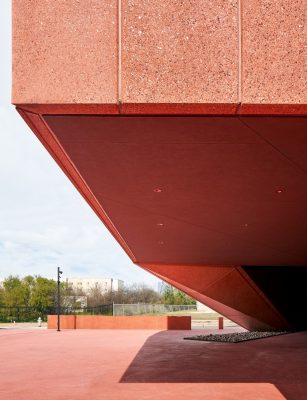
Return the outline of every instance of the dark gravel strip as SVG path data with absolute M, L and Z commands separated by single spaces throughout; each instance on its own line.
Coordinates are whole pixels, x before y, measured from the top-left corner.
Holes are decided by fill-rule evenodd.
M 243 332 L 235 333 L 219 334 L 199 335 L 183 338 L 187 340 L 206 341 L 231 343 L 235 343 L 252 340 L 265 338 L 275 336 L 282 335 L 290 333 L 286 331 L 278 332 L 274 331 L 264 332 L 260 332 L 256 331 L 254 332 Z

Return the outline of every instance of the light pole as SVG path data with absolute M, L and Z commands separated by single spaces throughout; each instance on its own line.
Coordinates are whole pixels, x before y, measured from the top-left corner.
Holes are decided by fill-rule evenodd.
M 60 270 L 60 267 L 58 267 L 57 270 L 57 331 L 60 331 L 60 315 L 61 311 L 60 296 L 60 275 L 64 272 Z

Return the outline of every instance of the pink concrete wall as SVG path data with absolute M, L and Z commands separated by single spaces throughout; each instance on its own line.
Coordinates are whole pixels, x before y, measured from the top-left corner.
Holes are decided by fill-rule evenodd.
M 306 102 L 304 63 L 304 33 L 303 29 L 304 1 L 300 0 L 196 0 L 175 0 L 168 2 L 161 0 L 144 1 L 116 0 L 68 0 L 13 0 L 13 104 L 49 104 L 53 103 L 68 104 L 157 104 L 175 104 L 180 103 L 234 105 L 239 103 L 268 104 L 301 104 Z
M 74 315 L 61 315 L 60 318 L 60 328 L 63 329 L 76 329 L 76 316 Z M 48 315 L 47 325 L 48 329 L 57 329 L 57 315 Z
M 237 0 L 232 1 L 218 0 L 213 1 L 203 0 L 196 1 L 184 0 L 174 0 L 167 2 L 163 0 L 137 1 L 123 0 L 122 69 L 123 76 L 122 99 L 124 103 L 233 103 L 237 102 L 238 92 L 238 49 Z
M 77 316 L 76 325 L 76 329 L 146 329 L 169 330 L 191 329 L 191 317 L 180 317 L 158 316 L 110 316 Z
M 178 317 L 176 316 L 114 316 L 83 316 L 79 315 L 75 316 L 67 316 L 61 315 L 61 329 L 143 329 L 166 330 L 191 330 L 191 317 L 187 316 Z M 57 329 L 57 316 L 49 315 L 48 318 L 48 329 Z
M 289 103 L 298 104 L 307 102 L 306 87 L 306 74 L 304 70 L 304 64 L 306 36 L 304 32 L 304 11 L 307 3 L 303 0 L 243 0 L 242 6 L 242 103 L 271 103 L 276 104 Z
M 109 0 L 105 1 L 97 0 L 68 1 L 56 0 L 13 0 L 13 91 L 12 95 L 14 103 L 117 103 L 117 97 L 117 0 Z

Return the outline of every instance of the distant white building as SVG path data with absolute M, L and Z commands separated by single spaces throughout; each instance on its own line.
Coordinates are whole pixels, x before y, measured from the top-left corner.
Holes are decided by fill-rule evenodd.
M 124 281 L 118 279 L 108 278 L 66 278 L 66 282 L 75 289 L 81 289 L 84 293 L 88 295 L 92 289 L 98 289 L 104 292 L 113 291 L 115 292 L 124 287 Z

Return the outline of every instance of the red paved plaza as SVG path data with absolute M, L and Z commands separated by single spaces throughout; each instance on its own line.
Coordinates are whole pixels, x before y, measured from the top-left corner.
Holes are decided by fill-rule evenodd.
M 198 331 L 99 330 L 67 330 L 59 333 L 53 330 L 13 330 L 0 330 L 0 349 L 1 355 L 0 378 L 0 399 L 5 400 L 128 400 L 147 400 L 151 399 L 168 400 L 239 400 L 279 400 L 283 399 L 304 400 L 307 389 L 307 336 L 306 332 L 236 344 L 210 343 L 181 340 L 185 336 L 194 334 Z M 204 332 L 216 332 L 212 328 Z

